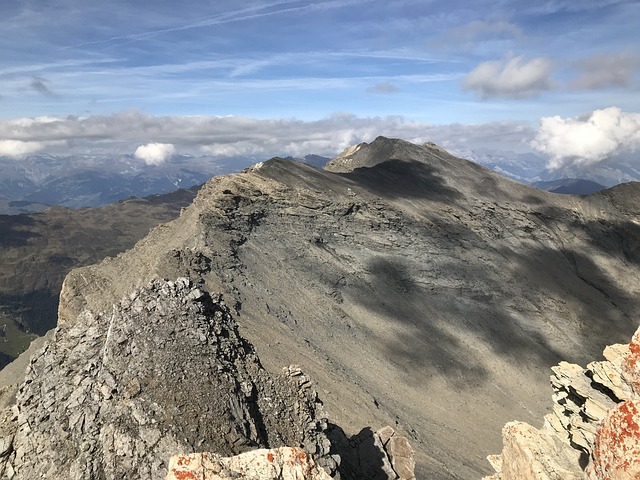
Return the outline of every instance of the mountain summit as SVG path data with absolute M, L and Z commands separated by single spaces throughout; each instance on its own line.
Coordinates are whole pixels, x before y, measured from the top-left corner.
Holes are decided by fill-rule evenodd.
M 490 472 L 485 456 L 501 449 L 500 426 L 514 418 L 535 423 L 546 411 L 548 368 L 562 359 L 584 364 L 600 353 L 605 345 L 627 340 L 637 326 L 640 239 L 638 183 L 626 185 L 585 197 L 559 196 L 514 182 L 481 166 L 453 156 L 433 144 L 421 145 L 381 137 L 346 151 L 323 170 L 276 158 L 234 175 L 212 178 L 177 220 L 157 228 L 131 250 L 97 265 L 74 270 L 66 279 L 61 292 L 58 328 L 70 329 L 88 315 L 111 311 L 122 298 L 158 279 L 186 278 L 212 298 L 223 298 L 236 319 L 240 334 L 252 343 L 266 370 L 274 375 L 287 365 L 297 364 L 313 379 L 329 418 L 352 436 L 365 425 L 390 425 L 409 438 L 416 451 L 417 478 L 467 479 Z M 198 368 L 199 358 L 189 357 L 189 368 Z M 135 328 L 122 338 L 136 340 Z

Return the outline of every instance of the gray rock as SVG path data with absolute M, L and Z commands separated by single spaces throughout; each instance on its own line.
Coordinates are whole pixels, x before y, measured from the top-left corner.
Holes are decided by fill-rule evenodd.
M 133 295 L 128 295 L 108 312 L 96 314 L 86 309 L 76 320 L 59 326 L 51 343 L 32 359 L 25 380 L 17 395 L 17 417 L 8 411 L 1 429 L 13 432 L 0 439 L 0 464 L 7 477 L 21 479 L 46 478 L 93 479 L 146 478 L 159 479 L 166 477 L 168 459 L 177 452 L 212 451 L 222 455 L 232 455 L 258 447 L 300 446 L 310 452 L 318 464 L 333 473 L 337 467 L 336 458 L 330 455 L 330 444 L 324 432 L 327 422 L 315 391 L 299 381 L 306 378 L 298 369 L 295 376 L 270 376 L 262 367 L 251 345 L 240 336 L 228 309 L 220 297 L 213 297 L 192 286 L 188 279 L 180 278 L 176 281 L 153 281 Z

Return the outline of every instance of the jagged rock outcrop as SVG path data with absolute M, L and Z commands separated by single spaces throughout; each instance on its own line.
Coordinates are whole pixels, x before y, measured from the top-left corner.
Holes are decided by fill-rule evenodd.
M 284 447 L 276 449 L 258 449 L 232 457 L 223 457 L 215 453 L 204 453 L 175 455 L 171 458 L 167 480 L 197 479 L 202 480 L 224 480 L 234 478 L 250 480 L 322 480 L 330 478 L 325 470 L 319 469 L 305 451 L 299 448 Z M 333 439 L 332 451 L 339 451 L 342 463 L 340 471 L 334 478 L 378 480 L 415 480 L 414 470 L 415 466 L 414 451 L 407 438 L 397 434 L 392 427 L 387 426 L 373 433 L 368 427 L 349 439 L 328 433 Z M 293 372 L 290 367 L 285 373 Z
M 558 479 L 619 480 L 640 478 L 640 343 L 640 328 L 628 345 L 611 345 L 604 350 L 605 360 L 590 363 L 586 368 L 564 362 L 553 368 L 554 374 L 551 378 L 554 405 L 553 413 L 546 415 L 543 427 L 539 430 L 523 422 L 511 422 L 503 428 L 503 450 L 501 455 L 488 457 L 497 473 L 489 478 L 501 480 L 554 480 Z
M 262 367 L 251 345 L 240 336 L 228 308 L 219 296 L 212 296 L 185 277 L 174 282 L 156 280 L 127 296 L 109 311 L 99 313 L 85 310 L 75 319 L 59 325 L 51 342 L 32 358 L 15 405 L 5 410 L 0 428 L 0 472 L 9 479 L 53 478 L 78 479 L 165 479 L 169 458 L 176 453 L 211 451 L 223 455 L 232 455 L 259 447 L 295 446 L 304 448 L 320 466 L 333 473 L 340 458 L 330 453 L 331 444 L 326 436 L 327 420 L 308 378 L 296 367 L 289 367 L 283 375 L 271 376 Z

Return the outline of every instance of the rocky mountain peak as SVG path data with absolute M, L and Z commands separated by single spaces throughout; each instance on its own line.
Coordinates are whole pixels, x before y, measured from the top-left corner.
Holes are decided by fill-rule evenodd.
M 326 164 L 325 169 L 334 172 L 346 173 L 362 167 L 372 167 L 383 162 L 395 159 L 427 161 L 428 157 L 425 153 L 450 155 L 445 151 L 431 142 L 422 146 L 402 140 L 378 136 L 374 141 L 369 144 L 364 142 L 347 148 L 337 157 L 331 160 Z

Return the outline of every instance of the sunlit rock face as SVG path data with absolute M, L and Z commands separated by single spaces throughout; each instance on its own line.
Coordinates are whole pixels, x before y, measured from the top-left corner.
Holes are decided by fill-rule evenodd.
M 503 428 L 503 449 L 501 455 L 488 458 L 497 472 L 492 478 L 503 480 L 527 479 L 544 480 L 558 479 L 619 480 L 640 478 L 640 342 L 640 328 L 628 345 L 611 345 L 604 350 L 605 360 L 590 363 L 586 368 L 564 362 L 554 368 L 554 374 L 551 378 L 554 406 L 553 413 L 546 416 L 544 426 L 539 430 L 523 422 L 511 422 Z

